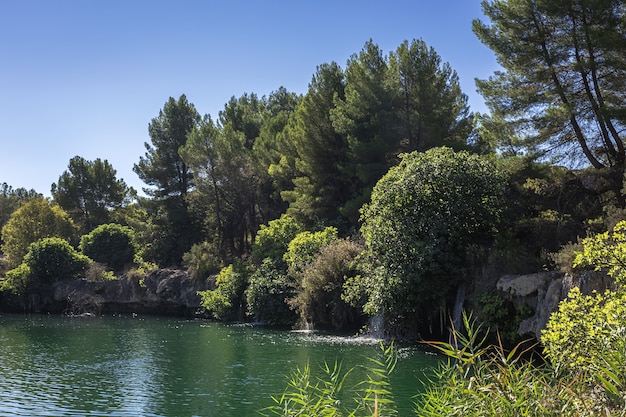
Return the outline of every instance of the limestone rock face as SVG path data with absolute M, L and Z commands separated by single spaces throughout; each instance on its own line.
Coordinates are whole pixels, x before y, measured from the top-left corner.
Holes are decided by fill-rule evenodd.
M 123 276 L 116 280 L 104 281 L 71 280 L 54 283 L 51 303 L 56 305 L 56 309 L 60 309 L 69 314 L 79 314 L 90 313 L 94 314 L 117 313 L 155 314 L 174 315 L 194 315 L 200 308 L 201 297 L 196 292 L 209 289 L 209 280 L 201 281 L 193 279 L 184 271 L 169 269 L 160 269 L 152 272 L 141 281 L 139 277 Z
M 541 336 L 541 332 L 546 326 L 552 312 L 558 311 L 558 305 L 567 295 L 573 287 L 579 287 L 582 293 L 588 295 L 595 291 L 602 292 L 612 286 L 612 280 L 605 273 L 597 271 L 584 271 L 578 274 L 566 274 L 558 272 L 546 272 L 524 275 L 504 276 L 497 282 L 497 290 L 518 307 L 524 305 L 533 309 L 534 315 L 524 320 L 520 324 L 518 331 L 519 335 L 531 334 L 539 340 Z

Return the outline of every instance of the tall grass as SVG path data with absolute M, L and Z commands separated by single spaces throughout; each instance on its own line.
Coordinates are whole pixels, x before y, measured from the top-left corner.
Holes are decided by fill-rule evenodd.
M 580 371 L 552 366 L 549 362 L 533 357 L 534 345 L 524 341 L 508 351 L 500 344 L 486 345 L 488 332 L 470 316 L 463 315 L 464 330 L 453 329 L 451 342 L 435 342 L 427 343 L 448 357 L 427 381 L 424 393 L 416 396 L 414 415 L 421 417 L 439 417 L 443 416 L 484 417 L 617 416 L 626 416 L 626 341 L 621 342 L 613 351 L 602 355 L 591 370 Z M 353 386 L 352 401 L 344 402 L 346 383 L 356 368 L 344 372 L 338 364 L 323 367 L 323 376 L 314 379 L 308 366 L 293 373 L 282 396 L 274 398 L 275 404 L 264 411 L 265 415 L 294 416 L 369 416 L 384 417 L 397 415 L 389 378 L 397 360 L 393 345 L 385 347 L 382 343 L 380 359 L 370 359 L 364 367 L 366 376 Z
M 381 343 L 379 358 L 367 358 L 367 364 L 344 371 L 340 364 L 335 363 L 332 367 L 326 362 L 322 367 L 322 376 L 318 377 L 313 376 L 309 365 L 295 370 L 288 379 L 287 387 L 281 396 L 273 397 L 274 405 L 261 411 L 262 415 L 293 416 L 311 417 L 315 416 L 332 417 L 352 417 L 367 416 L 380 417 L 397 415 L 390 384 L 389 377 L 396 365 L 397 359 L 393 345 L 386 346 Z M 351 376 L 356 373 L 364 375 L 363 379 L 348 385 Z
M 534 346 L 523 342 L 507 352 L 500 343 L 494 346 L 485 346 L 487 332 L 468 316 L 464 315 L 465 332 L 454 331 L 452 343 L 435 342 L 430 344 L 448 357 L 448 361 L 440 366 L 425 393 L 418 398 L 416 414 L 420 416 L 463 416 L 467 417 L 480 416 L 579 416 L 578 397 L 573 389 L 577 381 L 566 381 L 546 365 L 533 363 L 530 353 Z

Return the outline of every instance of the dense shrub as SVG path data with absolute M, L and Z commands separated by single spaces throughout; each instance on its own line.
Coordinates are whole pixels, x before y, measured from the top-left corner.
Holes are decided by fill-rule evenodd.
M 213 290 L 208 290 L 199 292 L 202 299 L 202 306 L 208 310 L 216 318 L 222 320 L 243 319 L 244 307 L 244 293 L 247 280 L 247 272 L 244 266 L 240 263 L 235 263 L 223 268 L 217 276 L 216 281 L 216 288 Z
M 469 279 L 484 261 L 478 257 L 487 252 L 480 249 L 493 244 L 500 222 L 504 203 L 503 198 L 504 179 L 490 159 L 465 152 L 456 152 L 448 148 L 437 148 L 421 153 L 415 152 L 403 155 L 401 162 L 382 177 L 373 190 L 371 202 L 363 207 L 361 231 L 368 249 L 366 260 L 367 273 L 349 282 L 351 300 L 366 297 L 365 311 L 370 314 L 383 314 L 389 324 L 395 319 L 397 328 L 406 329 L 440 308 L 443 300 L 450 299 L 460 281 Z M 419 328 L 411 332 L 421 332 Z
M 287 251 L 289 243 L 295 238 L 298 233 L 302 232 L 302 226 L 292 217 L 284 213 L 280 218 L 270 221 L 267 226 L 262 224 L 257 233 L 252 250 L 252 254 L 255 259 L 260 261 L 266 258 L 270 258 L 275 261 L 282 260 L 283 256 Z
M 313 260 L 323 246 L 338 238 L 338 232 L 336 228 L 331 226 L 321 231 L 315 232 L 305 231 L 298 234 L 290 241 L 283 258 L 287 264 L 288 268 L 295 274 L 301 272 L 306 265 Z
M 354 277 L 358 272 L 355 266 L 355 258 L 362 252 L 363 247 L 347 239 L 340 239 L 327 244 L 321 248 L 319 254 L 304 268 L 298 294 L 290 303 L 299 313 L 302 321 L 309 323 L 314 323 L 315 327 L 343 330 L 358 325 L 359 312 L 356 308 L 345 302 L 342 298 L 344 284 L 347 277 Z
M 133 231 L 128 227 L 117 224 L 105 224 L 99 226 L 89 233 L 82 236 L 79 245 L 81 252 L 93 260 L 106 265 L 112 270 L 118 272 L 131 265 L 133 262 L 136 250 L 133 241 Z
M 2 229 L 2 252 L 6 255 L 10 267 L 14 268 L 20 264 L 28 251 L 30 244 L 47 237 L 58 237 L 70 240 L 74 239 L 75 228 L 70 216 L 58 206 L 51 204 L 43 198 L 36 198 L 24 204 L 13 213 Z
M 30 273 L 33 279 L 42 284 L 49 284 L 59 280 L 77 278 L 83 274 L 91 261 L 88 257 L 77 252 L 66 240 L 54 237 L 55 238 L 46 238 L 36 242 L 31 245 L 27 254 L 24 259 L 24 263 L 30 268 Z
M 183 264 L 188 270 L 191 277 L 195 279 L 201 279 L 206 278 L 212 274 L 219 271 L 222 266 L 222 262 L 217 252 L 217 249 L 214 244 L 205 241 L 201 243 L 195 244 L 191 247 L 190 251 L 183 255 Z
M 21 265 L 7 273 L 8 279 L 3 288 L 8 289 L 17 294 L 24 294 L 28 292 L 46 289 L 53 283 L 60 280 L 77 278 L 83 275 L 91 262 L 88 257 L 76 251 L 66 240 L 59 238 L 45 238 L 32 244 Z
M 247 304 L 248 314 L 254 317 L 256 321 L 271 325 L 286 326 L 290 326 L 294 324 L 297 318 L 295 312 L 287 305 L 287 300 L 292 298 L 295 293 L 293 282 L 284 269 L 277 267 L 275 262 L 269 258 L 265 258 L 260 265 L 251 275 L 249 279 L 249 285 L 245 292 Z
M 570 292 L 567 299 L 560 303 L 559 310 L 552 315 L 542 335 L 546 355 L 556 367 L 566 367 L 572 369 L 586 370 L 598 363 L 599 357 L 614 349 L 615 344 L 626 337 L 626 293 L 619 294 L 609 291 L 586 296 L 581 293 L 579 288 L 573 288 Z

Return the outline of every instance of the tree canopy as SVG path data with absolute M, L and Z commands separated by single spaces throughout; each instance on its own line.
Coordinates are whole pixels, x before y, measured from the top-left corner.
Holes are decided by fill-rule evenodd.
M 555 1 L 533 0 L 509 0 L 505 1 L 482 1 L 483 11 L 491 22 L 473 21 L 473 29 L 479 39 L 493 51 L 503 69 L 486 80 L 476 82 L 491 112 L 484 124 L 484 134 L 495 142 L 500 149 L 515 153 L 522 152 L 576 164 L 585 163 L 597 168 L 614 168 L 622 174 L 625 166 L 624 127 L 626 112 L 624 105 L 624 90 L 626 75 L 626 62 L 622 56 L 626 46 L 623 2 L 615 0 L 561 0 Z
M 133 240 L 133 231 L 128 227 L 113 223 L 100 225 L 89 233 L 82 236 L 79 245 L 81 252 L 93 260 L 103 264 L 115 272 L 119 272 L 133 263 L 136 250 Z
M 85 232 L 92 230 L 96 226 L 109 222 L 111 215 L 111 211 L 120 208 L 127 203 L 134 190 L 129 189 L 123 180 L 116 178 L 116 171 L 108 161 L 98 158 L 93 161 L 89 161 L 79 156 L 76 156 L 70 160 L 68 168 L 59 178 L 58 183 L 52 184 L 51 193 L 55 202 L 71 215 L 75 223 Z
M 0 186 L 0 231 L 5 224 L 6 224 L 13 212 L 17 210 L 20 206 L 22 204 L 34 198 L 42 198 L 43 196 L 34 190 L 28 190 L 24 188 L 19 188 L 15 189 L 6 183 L 2 183 Z M 2 244 L 1 235 L 0 237 L 0 245 Z
M 146 153 L 132 169 L 149 187 L 143 189 L 154 200 L 144 201 L 146 207 L 152 214 L 158 229 L 152 243 L 151 257 L 162 265 L 179 265 L 183 254 L 190 249 L 192 245 L 200 240 L 199 232 L 190 213 L 186 196 L 194 184 L 192 171 L 180 155 L 180 149 L 187 143 L 187 136 L 199 123 L 200 117 L 193 104 L 189 103 L 185 95 L 181 95 L 178 100 L 170 97 L 157 117 L 153 119 L 149 125 L 150 143 L 145 143 Z
M 407 317 L 420 312 L 438 310 L 440 301 L 450 297 L 450 292 L 462 281 L 472 258 L 480 245 L 489 245 L 495 236 L 502 209 L 503 178 L 487 158 L 470 154 L 465 151 L 455 152 L 449 148 L 434 148 L 423 153 L 415 152 L 403 155 L 400 163 L 381 178 L 373 190 L 371 202 L 365 205 L 362 211 L 362 232 L 369 254 L 367 263 L 368 273 L 351 281 L 353 296 L 364 294 L 367 300 L 365 307 L 370 314 L 383 314 L 387 319 Z
M 49 237 L 58 237 L 69 240 L 73 239 L 76 232 L 73 221 L 67 213 L 57 205 L 51 204 L 48 200 L 41 198 L 36 198 L 25 203 L 11 215 L 9 220 L 2 229 L 2 251 L 8 258 L 10 265 L 14 267 L 20 264 L 27 253 L 30 245 L 38 240 Z

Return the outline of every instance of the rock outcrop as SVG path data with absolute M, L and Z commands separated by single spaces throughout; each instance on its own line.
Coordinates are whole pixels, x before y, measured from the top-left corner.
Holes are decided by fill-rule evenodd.
M 123 276 L 116 280 L 104 281 L 71 280 L 58 282 L 54 284 L 52 292 L 46 301 L 49 310 L 60 310 L 67 314 L 79 315 L 85 313 L 98 314 L 123 313 L 177 315 L 188 316 L 196 314 L 200 308 L 201 297 L 196 293 L 210 288 L 210 283 L 208 279 L 203 281 L 192 279 L 185 271 L 166 269 L 160 269 L 152 272 L 143 279 L 136 276 Z
M 546 272 L 526 275 L 504 276 L 497 282 L 497 289 L 517 307 L 528 306 L 534 311 L 534 315 L 524 320 L 520 324 L 518 331 L 520 335 L 530 334 L 539 340 L 541 336 L 541 332 L 546 326 L 552 312 L 557 311 L 559 302 L 566 298 L 570 290 L 575 287 L 579 287 L 582 293 L 588 295 L 595 291 L 602 292 L 612 286 L 612 280 L 605 273 L 597 271 L 584 271 L 578 274 L 568 274 L 556 272 Z

